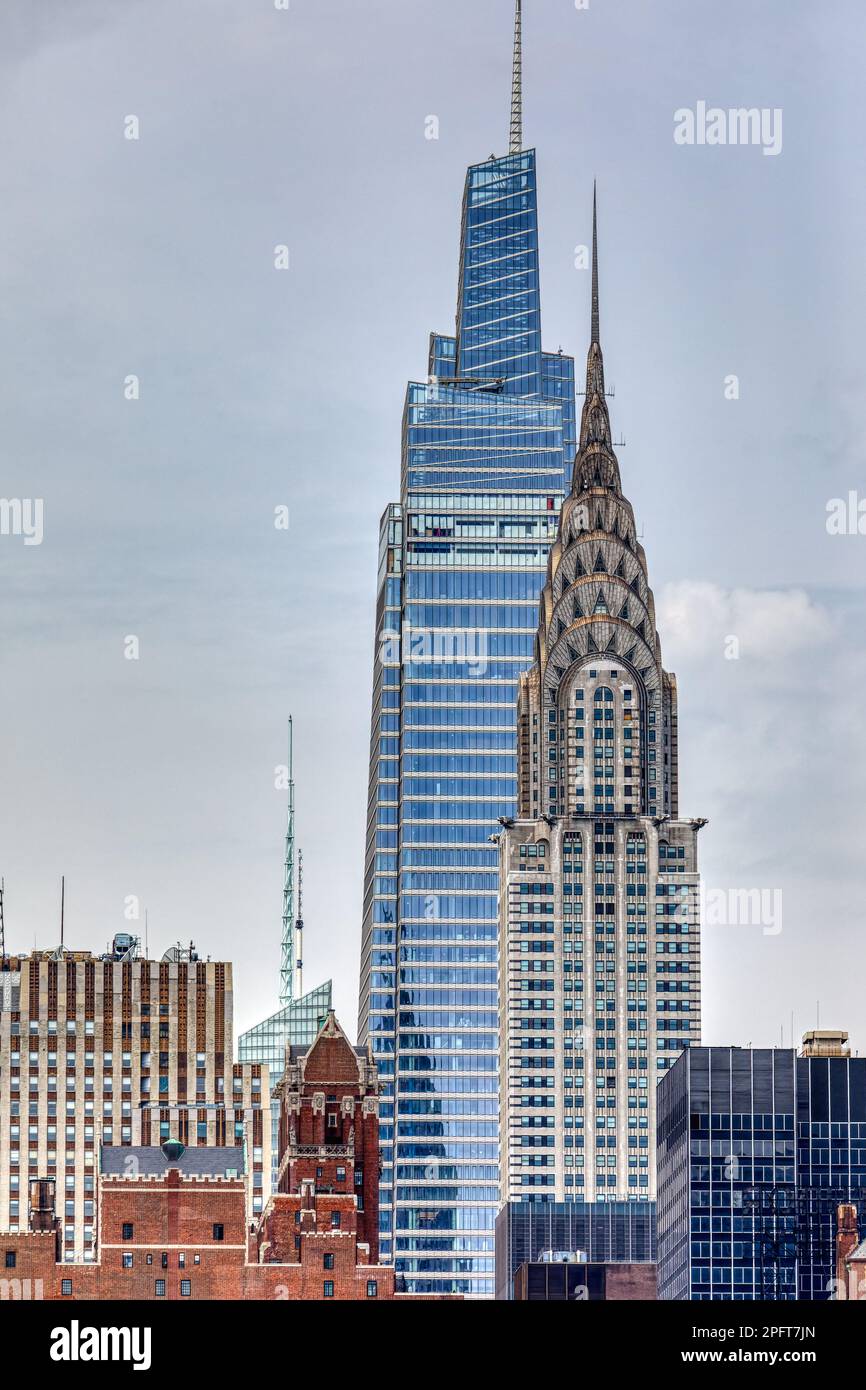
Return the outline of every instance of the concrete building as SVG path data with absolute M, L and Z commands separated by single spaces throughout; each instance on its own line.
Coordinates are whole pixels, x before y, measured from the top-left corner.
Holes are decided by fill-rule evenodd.
M 655 1091 L 657 1079 L 700 1034 L 700 954 L 697 837 L 703 820 L 679 818 L 677 682 L 663 667 L 652 591 L 631 505 L 623 494 L 609 418 L 599 326 L 598 253 L 594 198 L 591 328 L 585 391 L 571 491 L 562 508 L 541 597 L 534 666 L 520 678 L 518 701 L 518 820 L 505 819 L 500 841 L 500 996 L 501 1186 L 503 1201 L 648 1201 L 655 1193 Z
M 231 964 L 199 960 L 194 948 L 172 948 L 160 961 L 140 958 L 137 939 L 120 934 L 104 956 L 64 949 L 4 957 L 0 971 L 0 1230 L 26 1231 L 28 1190 L 34 1177 L 55 1182 L 64 1261 L 93 1260 L 96 1248 L 98 1155 L 101 1148 L 147 1146 L 178 1135 L 190 1146 L 247 1145 L 250 1170 L 261 1174 L 261 1188 L 250 1197 L 250 1217 L 262 1210 L 270 1190 L 270 1129 L 261 1122 L 270 1087 L 267 1068 L 233 1065 Z
M 837 1275 L 837 1226 L 839 1205 L 851 1204 L 862 1218 L 866 1210 L 866 1059 L 848 1055 L 847 1034 L 807 1033 L 800 1057 L 793 1049 L 690 1048 L 660 1082 L 658 1098 L 658 1235 L 659 1297 L 663 1299 L 823 1301 L 832 1297 Z

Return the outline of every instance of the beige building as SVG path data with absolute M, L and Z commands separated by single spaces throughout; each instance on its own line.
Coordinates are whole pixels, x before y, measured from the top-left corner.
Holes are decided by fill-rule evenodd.
M 33 1178 L 55 1178 L 65 1260 L 92 1260 L 97 1229 L 96 1174 L 100 1145 L 127 1147 L 156 1144 L 171 1136 L 189 1145 L 244 1145 L 252 1174 L 250 1216 L 262 1209 L 270 1188 L 269 1078 L 266 1066 L 233 1064 L 232 969 L 229 963 L 199 960 L 194 949 L 173 948 L 160 960 L 140 959 L 135 938 L 119 935 L 105 956 L 62 949 L 3 959 L 0 971 L 0 1230 L 27 1230 L 29 1185 Z
M 587 363 L 586 389 L 571 494 L 564 502 L 541 596 L 535 665 L 520 679 L 518 703 L 518 818 L 500 836 L 500 999 L 501 1185 L 503 1202 L 535 1199 L 601 1201 L 649 1200 L 655 1197 L 655 1088 L 658 1080 L 685 1045 L 700 1041 L 700 945 L 697 835 L 704 821 L 679 818 L 677 692 L 675 677 L 664 670 L 646 561 L 631 506 L 623 493 L 611 435 L 599 333 L 597 256 L 594 209 L 591 343 Z

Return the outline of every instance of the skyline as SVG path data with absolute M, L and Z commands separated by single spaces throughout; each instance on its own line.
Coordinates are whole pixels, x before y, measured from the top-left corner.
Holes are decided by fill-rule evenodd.
M 6 727 L 21 728 L 23 748 L 3 750 L 7 948 L 52 945 L 53 900 L 67 875 L 67 940 L 91 950 L 126 924 L 116 904 L 129 892 L 150 910 L 150 936 L 166 946 L 191 935 L 203 955 L 234 960 L 240 1032 L 277 1000 L 284 794 L 269 787 L 290 710 L 297 714 L 298 839 L 306 856 L 307 980 L 334 975 L 339 1016 L 351 1022 L 360 931 L 375 525 L 392 492 L 400 439 L 393 424 L 409 363 L 421 374 L 417 334 L 451 329 L 453 254 L 465 165 L 503 149 L 507 132 L 508 5 L 481 4 L 457 36 L 456 70 L 426 49 L 429 72 L 453 73 L 442 96 L 438 141 L 424 141 L 423 122 L 437 98 L 418 101 L 390 73 L 383 57 L 371 125 L 383 149 L 382 170 L 400 169 L 412 202 L 372 221 L 384 189 L 374 186 L 350 242 L 333 234 L 321 210 L 303 198 L 289 218 L 249 214 L 218 239 L 179 240 L 175 224 L 146 222 L 157 255 L 149 261 L 142 236 L 123 242 L 131 264 L 144 259 L 152 279 L 134 286 L 124 256 L 99 266 L 83 242 L 101 220 L 79 206 L 79 241 L 67 245 L 65 268 L 89 271 L 76 294 L 24 236 L 30 201 L 6 233 L 0 253 L 6 295 L 18 270 L 16 354 L 9 343 L 12 437 L 19 447 L 6 477 L 22 479 L 18 492 L 37 492 L 27 465 L 45 480 L 45 543 L 28 551 L 0 544 L 0 573 L 18 600 L 14 617 L 7 611 Z M 582 128 L 572 108 L 557 132 L 558 78 L 544 85 L 539 74 L 567 58 L 591 92 L 596 73 L 584 41 L 608 56 L 624 10 L 639 53 L 641 22 L 632 5 L 598 18 L 597 27 L 575 33 L 588 16 L 523 8 L 527 146 L 538 149 L 545 344 L 581 355 L 588 302 L 587 274 L 574 272 L 571 248 L 588 242 L 587 187 L 596 173 L 604 211 L 605 337 L 609 378 L 617 385 L 616 424 L 635 448 L 621 460 L 641 526 L 647 525 L 667 664 L 677 673 L 685 729 L 682 803 L 710 818 L 700 848 L 707 887 L 784 891 L 785 926 L 776 936 L 752 928 L 704 929 L 705 1042 L 788 1042 L 816 1020 L 812 995 L 839 990 L 823 1002 L 821 1022 L 849 1029 L 855 1046 L 866 1043 L 855 1011 L 855 969 L 840 975 L 844 938 L 855 953 L 861 916 L 854 828 L 863 735 L 856 725 L 863 592 L 857 537 L 828 537 L 824 503 L 857 485 L 851 412 L 860 376 L 855 367 L 856 287 L 840 301 L 847 240 L 854 246 L 863 194 L 846 183 L 850 226 L 825 230 L 829 247 L 810 267 L 795 314 L 787 299 L 799 247 L 822 244 L 808 217 L 778 243 L 779 219 L 797 205 L 796 183 L 813 179 L 836 203 L 842 190 L 808 150 L 795 102 L 768 92 L 767 104 L 786 108 L 785 150 L 768 161 L 757 150 L 699 151 L 677 149 L 672 137 L 673 111 L 701 95 L 697 87 L 665 105 L 669 146 L 655 151 L 666 182 L 658 204 L 646 200 L 650 176 L 608 159 L 582 159 L 579 171 L 556 157 Z M 120 119 L 136 104 L 102 91 L 85 133 L 95 143 L 88 168 L 94 187 L 121 190 L 142 217 L 143 175 L 164 199 L 167 141 L 171 188 L 179 189 L 183 141 L 163 118 L 161 147 L 154 151 L 144 117 L 138 174 L 121 169 Z M 250 60 L 250 80 L 264 64 L 264 97 L 242 130 L 248 144 L 228 139 L 233 177 L 262 198 L 264 188 L 241 168 L 276 111 L 281 65 L 293 66 L 293 49 L 250 20 L 239 61 Z M 133 464 L 152 458 L 184 429 L 192 439 L 176 462 L 192 464 L 186 489 L 156 462 L 160 490 L 176 507 L 166 546 L 147 541 L 173 511 L 153 505 Z M 269 249 L 289 221 L 293 283 L 335 276 L 339 288 L 321 324 L 316 293 L 273 291 Z M 732 269 L 716 300 L 697 247 L 666 258 L 674 228 L 702 233 Z M 285 443 L 299 438 L 309 446 L 300 463 L 337 433 L 341 488 L 315 458 L 289 485 L 281 466 Z M 319 110 L 336 104 L 329 134 L 297 129 L 336 162 L 345 145 L 340 119 L 352 106 L 335 71 Z M 163 308 L 191 294 L 194 323 L 180 314 L 166 368 L 157 360 L 165 339 L 150 334 L 148 294 Z M 333 398 L 327 326 L 345 336 L 361 375 L 340 378 L 341 415 L 321 423 Z M 317 551 L 308 538 L 325 508 L 340 547 L 340 575 L 316 573 Z M 106 6 L 88 8 L 104 24 L 72 39 L 92 54 L 125 30 L 128 52 L 131 15 L 108 20 Z M 346 6 L 336 54 L 333 30 L 318 61 L 350 65 L 359 33 Z M 128 696 L 119 644 L 143 619 L 141 677 Z M 326 844 L 337 794 L 346 867 L 339 883 L 329 882 Z M 104 453 L 90 510 L 81 488 L 94 413 Z M 756 266 L 743 266 L 745 244 L 724 195 L 747 197 Z M 245 440 L 263 443 L 264 468 L 250 475 L 250 492 L 233 487 L 233 470 L 245 457 Z M 460 79 L 483 51 L 480 115 L 461 106 Z M 233 6 L 214 7 L 220 39 L 204 60 L 230 62 Z M 70 677 L 61 625 L 79 663 L 71 669 L 71 692 L 89 705 L 83 720 L 49 687 Z M 100 576 L 89 569 L 80 536 L 104 548 L 108 579 L 124 598 L 101 594 Z M 372 298 L 358 276 L 385 283 L 389 264 L 405 290 L 406 304 Z M 808 857 L 832 814 L 852 824 L 849 842 L 819 842 L 822 876 Z M 33 323 L 27 317 L 40 275 L 67 294 Z M 396 52 L 411 46 L 397 6 L 380 6 L 390 28 L 377 32 Z M 419 275 L 397 251 L 403 233 L 435 248 Z M 323 43 L 319 16 L 291 10 L 294 38 Z M 73 421 L 71 458 L 78 464 L 70 489 L 53 431 Z M 119 385 L 139 359 L 148 363 L 135 407 L 123 402 Z M 36 48 L 27 74 L 38 82 L 67 75 L 52 69 L 51 48 Z M 125 284 L 118 311 L 136 325 L 122 345 L 106 292 Z M 697 182 L 715 216 L 714 236 L 704 217 L 681 203 Z M 772 439 L 764 471 L 745 458 L 760 426 Z M 269 513 L 282 502 L 293 510 L 287 539 L 268 533 Z M 349 614 L 326 628 L 327 651 L 309 637 L 330 604 Z M 266 152 L 270 171 L 304 155 L 274 139 Z M 816 918 L 839 946 L 814 968 Z M 809 784 L 800 816 L 779 833 L 771 824 Z M 385 103 L 398 89 L 405 129 L 389 136 Z M 82 158 L 79 142 L 57 130 L 54 160 Z M 354 512 L 358 444 L 373 473 Z M 725 370 L 737 371 L 746 386 L 737 404 L 723 401 Z M 745 805 L 742 786 L 762 754 L 768 771 Z M 218 170 L 193 161 L 202 192 L 216 193 Z M 71 347 L 99 365 L 70 382 Z M 805 495 L 787 493 L 787 443 Z M 258 968 L 236 950 L 239 925 L 255 946 Z M 719 520 L 735 515 L 744 532 L 730 547 Z M 439 43 L 436 18 L 415 6 L 415 21 Z M 298 185 L 320 191 L 313 152 Z M 678 518 L 711 520 L 701 537 L 679 529 Z M 725 638 L 739 636 L 741 659 L 722 663 Z M 217 456 L 220 492 L 205 474 L 206 450 Z M 217 326 L 227 305 L 240 353 Z M 224 419 L 208 424 L 208 391 L 220 398 Z M 753 516 L 742 510 L 742 488 L 757 487 Z M 316 349 L 304 362 L 296 354 L 300 330 Z M 829 757 L 821 697 L 832 699 Z M 100 923 L 82 925 L 82 899 L 87 896 Z M 220 815 L 207 805 L 208 780 L 217 782 Z M 133 431 L 121 411 L 148 405 Z M 217 341 L 226 355 L 207 369 L 207 348 Z M 58 171 L 47 143 L 35 167 Z M 117 516 L 138 514 L 129 543 Z M 167 798 L 163 778 L 174 771 L 181 789 Z M 252 293 L 258 321 L 233 296 Z M 751 15 L 751 31 L 769 37 L 771 25 Z M 664 382 L 651 381 L 650 361 L 665 363 Z M 817 681 L 808 684 L 804 667 L 818 653 Z M 676 486 L 679 502 L 665 515 L 663 495 Z M 292 365 L 284 372 L 270 354 L 279 345 Z M 319 681 L 354 694 L 321 697 Z M 325 728 L 338 729 L 334 747 L 320 748 Z M 793 755 L 798 738 L 806 756 L 804 777 Z M 370 309 L 350 308 L 355 294 L 370 295 Z M 733 84 L 729 103 L 755 100 Z M 808 368 L 784 373 L 809 348 Z M 279 638 L 309 603 L 288 643 Z M 478 34 L 502 34 L 487 53 Z M 115 478 L 112 446 L 127 463 Z M 229 615 L 229 643 L 214 609 Z M 364 322 L 378 322 L 373 350 Z M 165 249 L 183 248 L 182 268 Z M 606 143 L 619 149 L 618 133 L 605 131 Z M 667 93 L 671 73 L 662 69 L 659 85 Z M 660 51 L 664 24 L 651 27 Z

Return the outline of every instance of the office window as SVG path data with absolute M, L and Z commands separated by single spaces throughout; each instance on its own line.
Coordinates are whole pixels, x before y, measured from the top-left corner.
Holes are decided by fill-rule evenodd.
M 334 1267 L 334 1255 L 330 1253 L 324 1255 L 323 1260 L 323 1267 L 327 1270 L 332 1270 Z
M 61 1279 L 61 1295 L 65 1296 L 69 1296 L 72 1294 L 73 1290 L 72 1280 L 67 1278 Z
M 5 1254 L 5 1268 L 10 1269 L 16 1267 L 16 1252 L 7 1250 Z
M 368 1298 L 373 1298 L 378 1296 L 378 1283 L 376 1279 L 367 1280 L 367 1294 Z
M 122 1228 L 122 1240 L 129 1240 L 133 1239 L 134 1229 L 133 1223 L 123 1223 Z
M 338 1211 L 331 1211 L 331 1226 L 336 1229 L 341 1227 L 341 1213 Z
M 165 1280 L 161 1279 L 157 1279 L 155 1282 L 155 1296 L 160 1297 L 165 1297 Z
M 333 1281 L 324 1281 L 323 1288 L 323 1298 L 333 1298 L 334 1294 L 334 1285 Z
M 221 1223 L 215 1223 L 213 1226 L 213 1237 L 214 1241 L 222 1241 L 224 1238 L 224 1225 Z
M 126 1269 L 131 1269 L 133 1266 L 133 1257 L 132 1253 L 122 1253 L 122 1267 Z
M 191 1296 L 191 1281 L 188 1279 L 182 1279 L 180 1282 L 180 1290 L 181 1296 L 186 1297 Z

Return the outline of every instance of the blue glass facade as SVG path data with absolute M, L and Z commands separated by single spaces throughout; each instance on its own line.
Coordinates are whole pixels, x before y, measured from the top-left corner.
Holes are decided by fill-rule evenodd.
M 843 1056 L 796 1056 L 793 1050 L 690 1047 L 660 1081 L 658 1091 L 658 1226 L 659 1298 L 715 1300 L 824 1301 L 833 1293 L 836 1214 L 839 1203 L 852 1202 L 866 1216 L 866 1059 Z
M 404 1275 L 409 1291 L 494 1296 L 494 1224 L 500 1198 L 498 1162 L 497 851 L 489 838 L 516 806 L 516 683 L 532 660 L 541 585 L 576 445 L 573 360 L 541 351 L 535 156 L 529 150 L 469 168 L 464 199 L 456 337 L 431 335 L 426 383 L 409 383 L 404 411 L 400 502 L 388 507 L 381 525 L 360 1001 L 361 1040 L 370 1039 L 385 1086 L 382 1104 L 382 1253 Z

